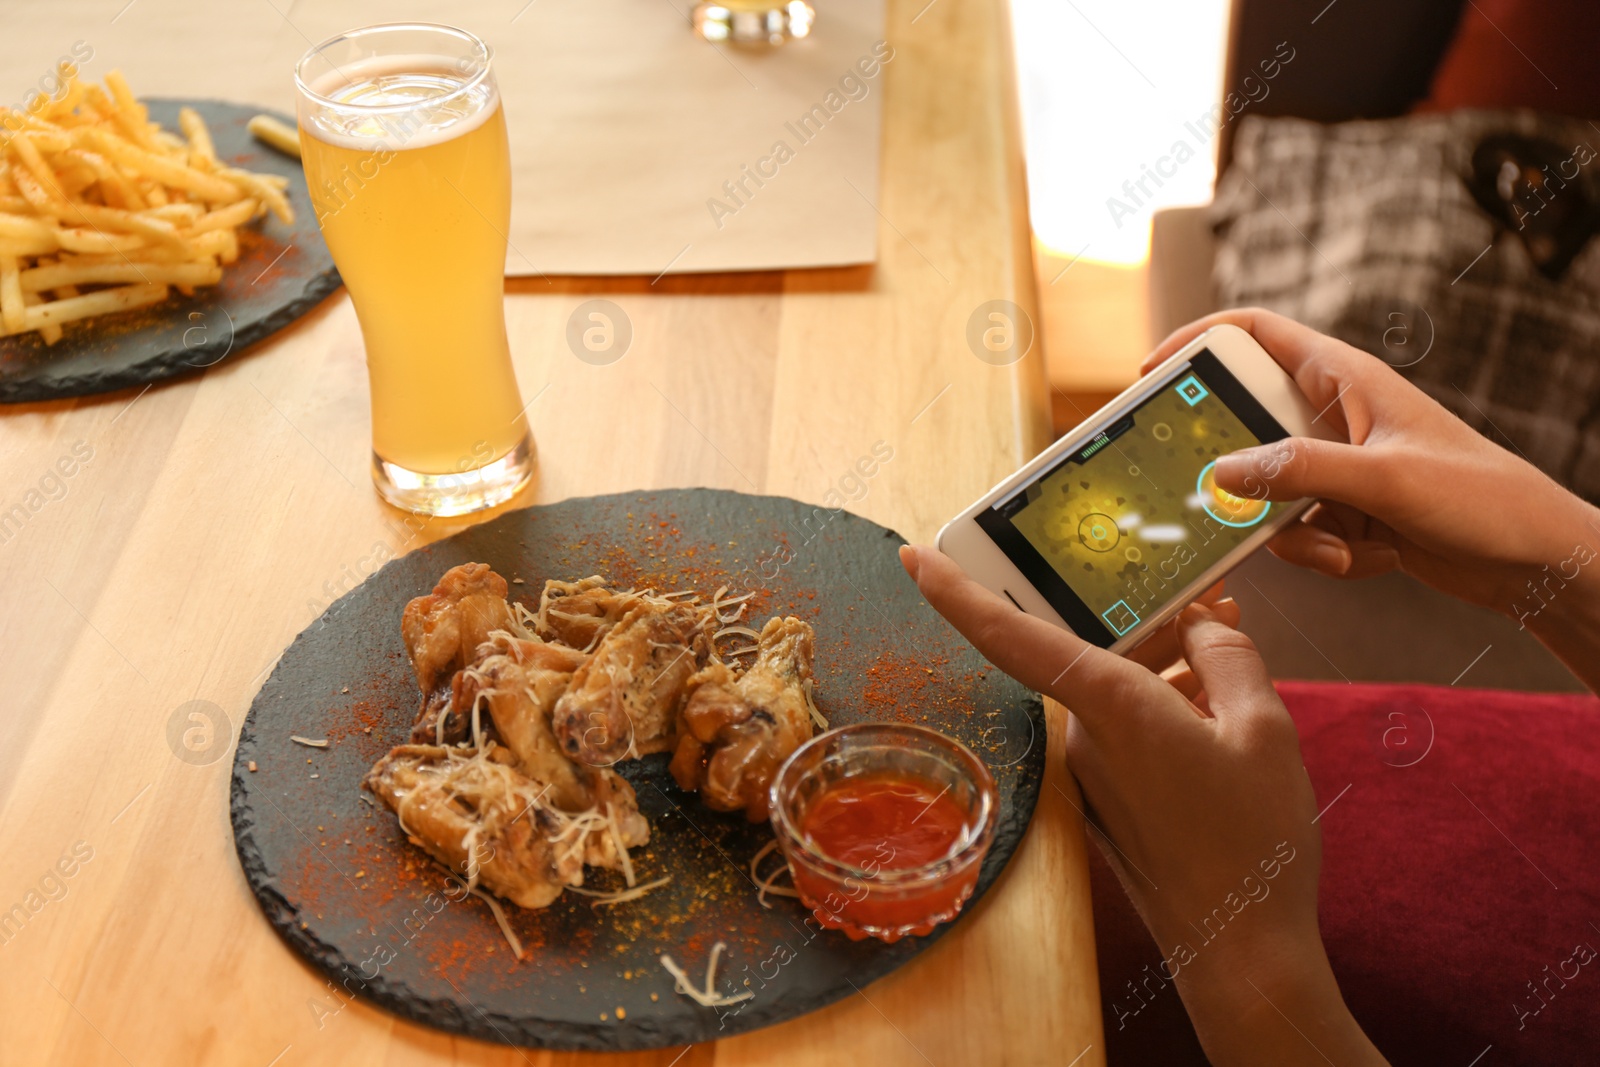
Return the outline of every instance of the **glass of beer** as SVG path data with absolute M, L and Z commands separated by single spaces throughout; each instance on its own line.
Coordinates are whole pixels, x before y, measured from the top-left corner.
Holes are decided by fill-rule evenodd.
M 503 282 L 510 213 L 511 180 L 506 125 L 486 43 L 468 32 L 435 24 L 389 24 L 354 30 L 312 48 L 297 65 L 298 119 L 304 168 L 319 226 L 353 302 L 363 336 L 370 382 L 374 481 L 384 499 L 402 509 L 434 515 L 457 515 L 494 506 L 514 496 L 533 477 L 535 452 L 512 364 L 505 325 Z

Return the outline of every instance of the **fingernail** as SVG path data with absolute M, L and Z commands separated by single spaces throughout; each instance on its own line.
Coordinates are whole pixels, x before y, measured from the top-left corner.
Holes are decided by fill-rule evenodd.
M 1313 567 L 1319 572 L 1336 577 L 1344 575 L 1349 569 L 1352 563 L 1352 555 L 1347 545 L 1341 540 L 1330 534 L 1309 549 L 1309 559 Z
M 909 544 L 900 546 L 898 551 L 900 563 L 914 582 L 917 578 L 919 564 L 916 548 Z
M 1260 461 L 1262 453 L 1259 449 L 1252 448 L 1238 451 L 1221 456 L 1215 461 L 1214 476 L 1217 483 L 1225 488 L 1232 486 L 1242 486 Z

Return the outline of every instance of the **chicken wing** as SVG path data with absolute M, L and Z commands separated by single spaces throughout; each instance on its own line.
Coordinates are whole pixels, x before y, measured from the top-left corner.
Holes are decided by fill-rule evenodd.
M 468 739 L 469 723 L 457 712 L 451 689 L 454 676 L 494 630 L 517 631 L 519 627 L 507 602 L 508 588 L 506 581 L 486 564 L 468 563 L 450 569 L 441 578 L 431 594 L 410 600 L 401 619 L 402 636 L 424 699 L 413 728 L 413 740 L 422 743 L 459 743 Z
M 439 746 L 409 745 L 396 747 L 370 770 L 362 786 L 382 799 L 395 813 L 410 839 L 453 870 L 524 908 L 543 908 L 555 900 L 567 886 L 582 886 L 584 865 L 628 870 L 625 850 L 648 842 L 648 826 L 634 806 L 629 818 L 615 808 L 621 794 L 607 801 L 614 806 L 572 814 L 559 810 L 550 800 L 551 787 L 516 770 L 514 753 L 494 744 L 482 751 Z M 617 778 L 629 805 L 634 803 L 631 787 Z
M 613 591 L 604 577 L 592 576 L 573 582 L 549 579 L 544 586 L 536 619 L 536 634 L 549 641 L 556 641 L 588 652 L 634 607 L 645 598 L 632 591 Z
M 397 813 L 402 830 L 431 855 L 468 879 L 525 908 L 545 908 L 567 887 L 583 884 L 583 844 L 561 840 L 567 823 L 544 798 L 544 788 L 509 765 L 514 758 L 507 750 L 493 746 L 480 756 L 470 750 L 424 745 L 399 745 L 373 767 L 362 784 Z
M 710 630 L 716 614 L 708 607 L 670 602 L 659 598 L 643 598 L 600 641 L 592 656 L 574 675 L 570 686 L 556 703 L 551 726 L 564 751 L 571 759 L 594 766 L 608 766 L 623 758 L 668 750 L 673 746 L 677 714 L 686 683 L 710 658 Z
M 725 663 L 713 662 L 691 679 L 671 769 L 675 781 L 685 790 L 698 790 L 707 806 L 720 811 L 744 811 L 751 822 L 765 820 L 769 814 L 768 791 L 779 765 L 814 733 L 806 685 L 813 675 L 814 633 L 810 625 L 793 617 L 769 619 L 761 632 L 754 663 L 737 677 Z
M 516 757 L 519 770 L 531 778 L 551 785 L 550 799 L 563 812 L 606 811 L 608 804 L 619 821 L 625 837 L 642 840 L 648 837 L 648 826 L 638 808 L 633 788 L 611 769 L 574 763 L 562 752 L 550 727 L 551 711 L 588 655 L 562 645 L 514 638 L 500 633 L 480 648 L 474 663 L 459 673 L 462 700 L 469 709 L 472 701 L 484 700 L 498 736 Z

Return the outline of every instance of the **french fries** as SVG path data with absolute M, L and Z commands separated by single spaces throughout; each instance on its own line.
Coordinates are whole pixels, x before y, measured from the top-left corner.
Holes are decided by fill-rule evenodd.
M 247 129 L 254 137 L 281 152 L 297 159 L 302 158 L 298 130 L 288 126 L 270 115 L 254 115 L 248 122 Z
M 295 220 L 285 178 L 229 167 L 220 158 L 200 113 L 185 107 L 179 114 L 181 137 L 154 124 L 118 70 L 107 74 L 104 87 L 80 81 L 72 64 L 62 64 L 59 73 L 65 87 L 57 98 L 27 110 L 0 108 L 0 337 L 37 331 L 47 345 L 59 341 L 65 324 L 161 302 L 175 288 L 188 295 L 196 287 L 216 285 L 239 255 L 238 229 L 269 213 L 289 224 Z M 251 121 L 249 130 L 282 151 L 298 155 L 296 131 L 264 115 Z
M 58 263 L 19 271 L 19 283 L 22 294 L 48 292 L 81 285 L 135 284 L 139 283 L 201 286 L 218 284 L 222 276 L 222 267 L 214 263 L 191 262 L 168 264 L 106 263 L 85 265 Z
M 95 316 L 154 304 L 166 299 L 170 289 L 167 285 L 143 283 L 102 290 L 24 308 L 21 329 L 14 330 L 7 325 L 0 334 L 27 332 Z

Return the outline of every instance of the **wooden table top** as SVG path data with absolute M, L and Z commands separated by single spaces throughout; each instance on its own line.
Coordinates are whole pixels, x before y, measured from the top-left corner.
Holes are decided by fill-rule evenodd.
M 253 695 L 282 650 L 329 602 L 387 559 L 463 528 L 462 520 L 416 521 L 381 504 L 369 481 L 369 420 L 362 344 L 351 305 L 342 290 L 292 328 L 202 374 L 142 391 L 0 409 L 0 512 L 22 502 L 28 521 L 0 532 L 0 857 L 0 1011 L 0 1065 L 21 1064 L 571 1064 L 1094 1064 L 1103 1063 L 1085 851 L 1077 790 L 1062 766 L 1063 713 L 1052 705 L 1047 780 L 1031 831 L 1000 882 L 946 939 L 861 994 L 787 1024 L 709 1045 L 614 1057 L 508 1049 L 417 1027 L 357 1000 L 340 1006 L 320 976 L 284 946 L 259 912 L 235 858 L 229 819 L 230 749 Z M 893 0 L 887 30 L 897 58 L 886 70 L 879 263 L 869 268 L 692 277 L 524 280 L 508 283 L 507 313 L 517 369 L 540 453 L 539 477 L 517 505 L 638 488 L 704 485 L 820 501 L 878 441 L 895 451 L 851 510 L 926 542 L 942 522 L 1049 441 L 1041 346 L 1010 367 L 978 360 L 966 341 L 969 316 L 986 300 L 1011 300 L 1037 319 L 1005 0 Z M 94 28 L 74 21 L 76 3 L 35 9 L 0 54 L 16 91 Z M 627 356 L 603 368 L 576 360 L 563 339 L 574 307 L 598 296 L 622 306 L 635 332 Z M 175 758 L 167 724 L 195 699 L 216 705 L 230 724 L 201 762 Z M 111 40 L 133 13 L 108 25 L 121 1 L 94 7 Z M 170 31 L 194 48 L 192 28 Z

